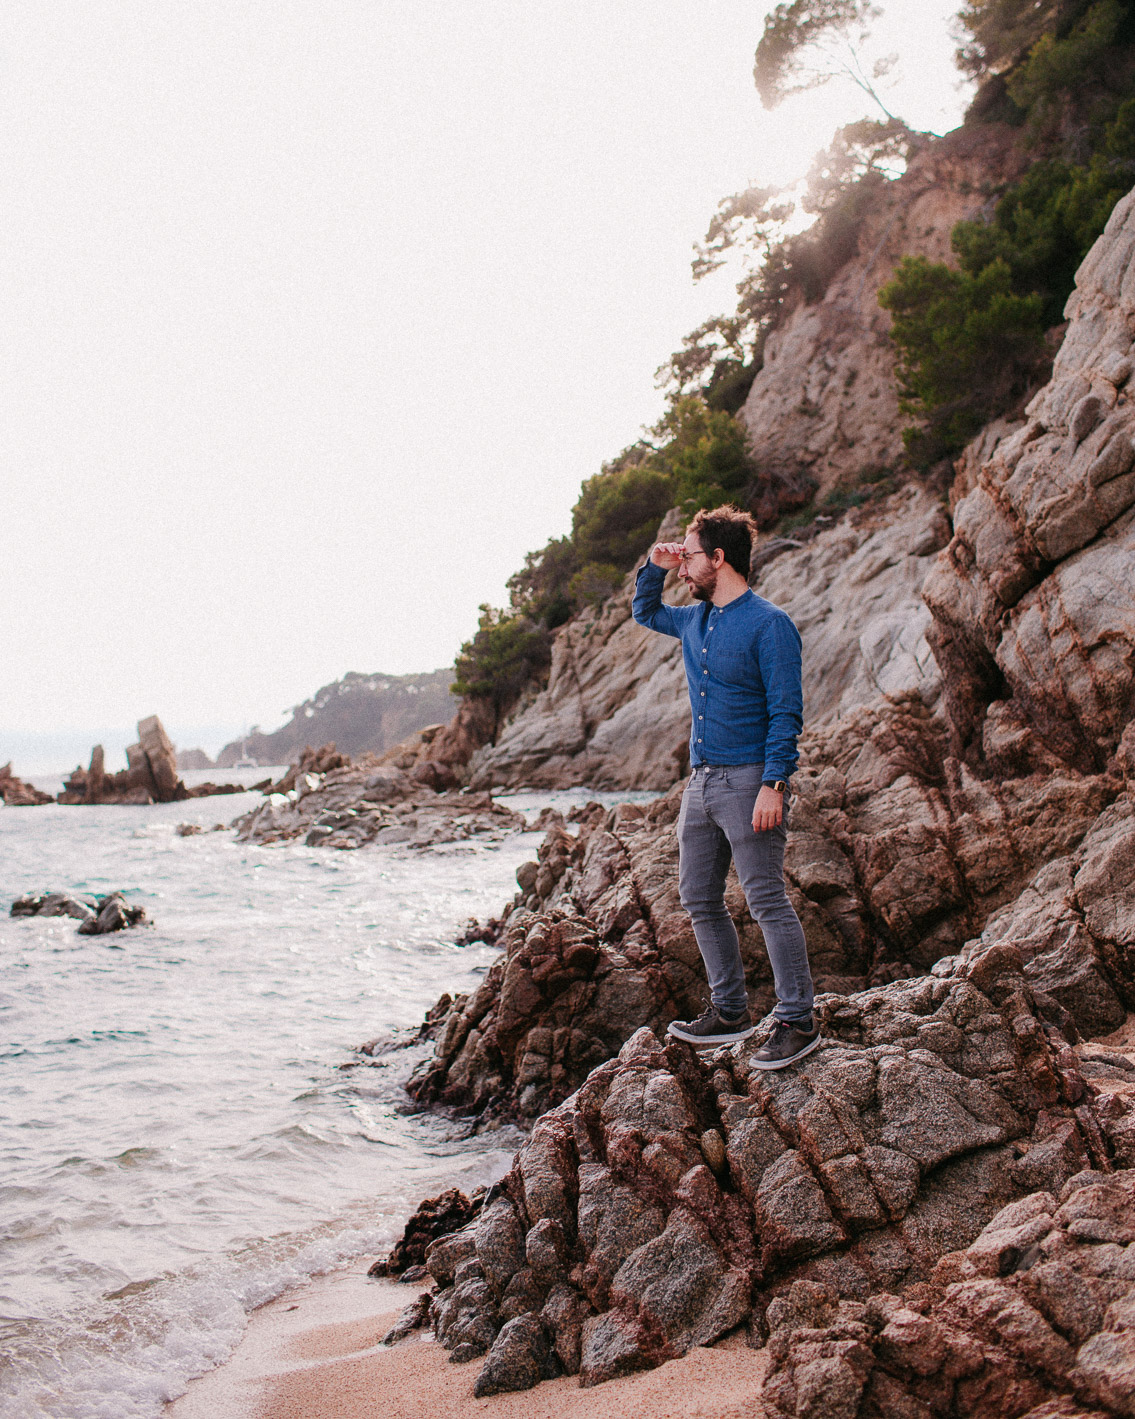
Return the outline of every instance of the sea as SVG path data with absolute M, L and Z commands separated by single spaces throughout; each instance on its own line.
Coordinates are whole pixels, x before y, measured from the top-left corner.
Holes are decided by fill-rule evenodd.
M 0 1419 L 155 1419 L 190 1379 L 228 1358 L 252 1310 L 309 1277 L 383 1256 L 418 1201 L 454 1184 L 468 1191 L 505 1173 L 522 1136 L 514 1129 L 475 1133 L 468 1122 L 410 1111 L 402 1084 L 431 1046 L 414 1040 L 423 1015 L 441 994 L 474 990 L 498 954 L 492 946 L 454 944 L 469 918 L 497 915 L 515 890 L 515 869 L 536 855 L 540 834 L 517 830 L 494 844 L 462 843 L 422 851 L 391 844 L 346 851 L 238 842 L 229 824 L 261 798 L 245 793 L 165 805 L 0 807 Z M 118 889 L 145 909 L 153 924 L 104 937 L 79 936 L 72 918 L 10 918 L 8 906 L 19 895 L 51 889 L 99 894 Z M 501 796 L 531 822 L 542 807 L 640 797 L 575 791 Z M 225 772 L 243 784 L 265 775 L 260 769 Z M 204 830 L 181 836 L 185 822 Z

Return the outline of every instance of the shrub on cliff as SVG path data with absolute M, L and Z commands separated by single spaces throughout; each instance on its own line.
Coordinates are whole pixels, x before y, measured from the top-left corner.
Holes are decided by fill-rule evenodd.
M 1042 296 L 1014 294 L 1008 265 L 997 259 L 975 275 L 915 256 L 902 260 L 894 277 L 879 293 L 880 304 L 893 314 L 892 338 L 899 352 L 897 369 L 901 411 L 923 417 L 924 423 L 904 430 L 904 441 L 913 464 L 924 468 L 961 448 L 988 420 L 1006 407 L 1026 388 L 1043 355 Z
M 497 724 L 514 702 L 530 679 L 547 666 L 550 660 L 550 646 L 547 631 L 526 616 L 513 614 L 481 604 L 478 631 L 471 640 L 463 644 L 455 663 L 455 680 L 451 687 L 454 694 L 491 700 Z
M 1000 200 L 990 221 L 960 221 L 951 235 L 960 270 L 914 257 L 905 259 L 879 294 L 880 305 L 892 312 L 901 410 L 922 420 L 903 433 L 912 462 L 920 468 L 958 452 L 986 421 L 1008 410 L 1045 371 L 1043 331 L 1058 324 L 1078 266 L 1102 230 L 1115 203 L 1135 182 L 1135 99 L 1127 99 L 1100 133 L 1098 150 L 1082 165 L 1055 158 L 1038 160 Z
M 581 564 L 608 564 L 625 573 L 650 543 L 661 519 L 672 502 L 672 478 L 649 449 L 642 445 L 636 445 L 582 484 L 579 498 L 573 509 L 571 539 Z

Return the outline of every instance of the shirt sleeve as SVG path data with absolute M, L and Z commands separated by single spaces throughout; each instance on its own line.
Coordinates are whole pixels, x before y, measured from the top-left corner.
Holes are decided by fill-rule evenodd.
M 658 632 L 680 638 L 682 617 L 679 613 L 690 608 L 674 608 L 662 602 L 662 592 L 667 572 L 648 560 L 638 572 L 634 597 L 632 603 L 632 616 L 636 622 Z
M 789 778 L 798 763 L 797 740 L 802 728 L 802 674 L 801 639 L 798 630 L 787 615 L 776 615 L 761 632 L 758 643 L 759 666 L 766 693 L 768 728 L 765 744 L 763 777 L 765 781 Z

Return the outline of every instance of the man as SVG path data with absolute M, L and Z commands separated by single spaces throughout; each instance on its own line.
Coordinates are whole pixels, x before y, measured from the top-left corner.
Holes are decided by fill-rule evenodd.
M 681 640 L 692 711 L 690 746 L 691 776 L 684 793 L 678 824 L 680 897 L 690 915 L 710 986 L 710 1006 L 696 1020 L 672 1022 L 668 1033 L 697 1046 L 730 1045 L 754 1034 L 737 934 L 724 902 L 725 877 L 732 857 L 751 913 L 762 929 L 777 996 L 772 1033 L 751 1060 L 758 1069 L 781 1069 L 808 1054 L 821 1040 L 812 1018 L 813 990 L 803 930 L 784 888 L 783 866 L 788 812 L 788 781 L 797 763 L 796 741 L 802 725 L 801 639 L 788 614 L 752 592 L 747 583 L 754 522 L 749 514 L 729 505 L 697 513 L 682 543 L 657 544 L 638 575 L 632 613 L 638 623 Z M 693 606 L 673 607 L 661 601 L 666 572 L 675 568 L 696 599 Z

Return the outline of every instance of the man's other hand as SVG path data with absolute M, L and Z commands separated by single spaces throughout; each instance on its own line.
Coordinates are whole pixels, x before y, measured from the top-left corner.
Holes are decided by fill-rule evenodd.
M 783 815 L 783 794 L 768 785 L 762 785 L 754 805 L 752 824 L 754 831 L 759 833 L 776 827 L 781 823 Z
M 652 563 L 668 571 L 676 569 L 679 565 L 680 559 L 679 555 L 683 549 L 683 544 L 675 542 L 656 544 L 651 553 L 650 559 Z

